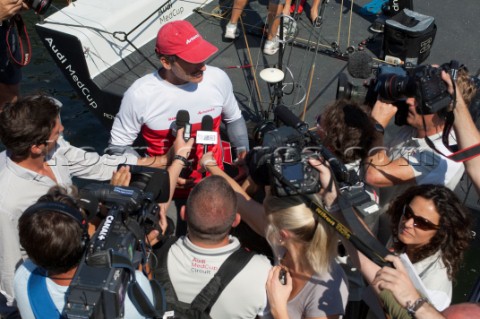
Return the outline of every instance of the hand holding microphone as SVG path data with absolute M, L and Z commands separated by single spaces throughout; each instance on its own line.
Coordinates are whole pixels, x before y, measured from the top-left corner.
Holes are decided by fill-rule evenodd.
M 209 151 L 209 145 L 216 145 L 218 141 L 218 137 L 217 132 L 213 131 L 213 118 L 209 115 L 205 115 L 202 119 L 201 126 L 201 130 L 197 131 L 196 136 L 196 143 L 203 146 L 203 154 L 206 155 Z M 201 164 L 203 168 L 203 172 L 202 174 L 204 178 L 206 175 L 206 171 L 205 166 Z M 209 163 L 216 161 L 213 158 L 209 160 Z
M 207 153 L 209 150 L 209 145 L 216 145 L 218 142 L 218 137 L 217 133 L 213 129 L 213 118 L 209 115 L 205 115 L 202 119 L 201 126 L 201 130 L 197 131 L 196 136 L 196 143 L 202 145 L 203 145 L 204 149 L 203 154 Z
M 190 119 L 190 116 L 188 111 L 184 110 L 179 110 L 177 113 L 176 117 L 176 121 L 172 123 L 172 133 L 174 137 L 176 137 L 177 131 L 182 128 L 184 128 L 183 136 L 186 143 L 190 139 L 191 135 L 191 124 L 189 123 Z

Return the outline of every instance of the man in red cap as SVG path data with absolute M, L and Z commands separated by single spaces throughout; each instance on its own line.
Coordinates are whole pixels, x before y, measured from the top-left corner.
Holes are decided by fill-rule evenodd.
M 176 222 L 179 206 L 188 195 L 190 188 L 200 181 L 202 176 L 199 160 L 205 151 L 212 151 L 218 166 L 223 167 L 223 151 L 220 139 L 220 123 L 224 121 L 229 139 L 239 158 L 243 158 L 248 150 L 248 138 L 246 126 L 233 92 L 232 84 L 225 72 L 218 68 L 206 65 L 205 61 L 219 51 L 215 46 L 205 40 L 187 20 L 168 22 L 158 32 L 155 50 L 162 66 L 159 70 L 144 76 L 134 82 L 124 95 L 119 112 L 116 116 L 111 132 L 110 151 L 114 153 L 134 151 L 131 147 L 140 132 L 147 144 L 147 153 L 152 156 L 166 154 L 173 144 L 176 124 L 180 122 L 176 115 L 181 110 L 189 111 L 186 121 L 191 124 L 191 137 L 196 137 L 196 132 L 202 128 L 202 120 L 206 116 L 211 116 L 213 124 L 210 130 L 217 133 L 216 144 L 210 145 L 195 144 L 189 159 L 183 159 L 186 166 L 184 178 L 180 180 L 174 197 L 176 205 L 170 205 L 168 216 Z M 186 229 L 177 227 L 177 234 L 181 234 Z M 181 121 L 185 124 L 185 115 Z

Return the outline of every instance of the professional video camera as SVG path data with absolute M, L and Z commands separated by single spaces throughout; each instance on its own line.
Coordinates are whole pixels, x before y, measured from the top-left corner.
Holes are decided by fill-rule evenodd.
M 124 303 L 127 292 L 135 282 L 135 271 L 140 263 L 145 263 L 147 258 L 145 236 L 149 231 L 158 226 L 159 212 L 158 200 L 164 201 L 168 200 L 169 188 L 164 189 L 158 188 L 149 192 L 144 191 L 153 180 L 157 181 L 156 185 L 168 185 L 168 172 L 162 170 L 132 166 L 132 183 L 143 188 L 133 187 L 122 187 L 103 184 L 90 184 L 81 190 L 81 202 L 99 202 L 108 210 L 104 219 L 87 245 L 86 250 L 68 290 L 64 312 L 68 318 L 119 318 L 124 316 Z
M 408 111 L 408 107 L 404 101 L 409 97 L 415 97 L 418 103 L 417 110 L 418 114 L 431 114 L 439 112 L 448 106 L 452 99 L 447 90 L 447 86 L 441 77 L 441 72 L 443 68 L 439 68 L 428 65 L 424 65 L 411 69 L 407 70 L 401 67 L 394 67 L 387 65 L 382 65 L 378 67 L 377 76 L 368 83 L 363 86 L 356 86 L 349 82 L 346 74 L 340 74 L 338 81 L 336 98 L 351 100 L 361 104 L 366 104 L 373 107 L 379 95 L 384 100 L 390 102 L 399 108 L 394 122 L 398 125 L 405 124 Z M 453 61 L 449 65 L 449 71 L 454 70 Z

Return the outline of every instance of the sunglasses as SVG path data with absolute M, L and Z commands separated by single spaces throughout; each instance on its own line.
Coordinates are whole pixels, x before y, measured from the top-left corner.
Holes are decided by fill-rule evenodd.
M 402 218 L 406 221 L 410 219 L 413 219 L 414 223 L 414 227 L 424 230 L 437 230 L 441 227 L 440 226 L 434 224 L 430 221 L 422 217 L 418 216 L 415 215 L 409 204 L 405 204 L 403 208 Z

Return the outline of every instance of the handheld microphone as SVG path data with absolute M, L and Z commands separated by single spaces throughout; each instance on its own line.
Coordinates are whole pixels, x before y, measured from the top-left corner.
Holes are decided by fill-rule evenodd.
M 201 126 L 201 130 L 197 131 L 196 142 L 198 144 L 203 144 L 204 150 L 203 152 L 204 154 L 208 152 L 208 145 L 212 145 L 217 144 L 217 134 L 213 129 L 213 118 L 209 115 L 205 115 L 202 119 Z
M 349 55 L 347 66 L 348 71 L 351 76 L 355 78 L 360 78 L 365 79 L 369 78 L 372 74 L 372 70 L 377 69 L 379 65 L 373 61 L 373 58 L 366 52 L 362 51 L 358 51 Z
M 186 142 L 190 139 L 191 133 L 191 124 L 189 123 L 190 119 L 190 116 L 188 111 L 184 110 L 179 110 L 177 113 L 176 117 L 176 121 L 172 124 L 172 133 L 175 138 L 176 134 L 179 129 L 184 128 L 184 139 Z
M 331 151 L 324 147 L 320 139 L 317 134 L 312 132 L 308 130 L 308 123 L 304 122 L 299 118 L 289 109 L 283 105 L 279 105 L 274 109 L 274 113 L 276 117 L 288 126 L 292 127 L 296 129 L 301 133 L 310 137 L 310 139 L 314 141 L 316 145 L 320 147 L 322 157 L 327 161 L 328 161 L 337 180 L 341 183 L 348 183 L 350 178 L 350 174 L 348 170 L 345 166 Z

